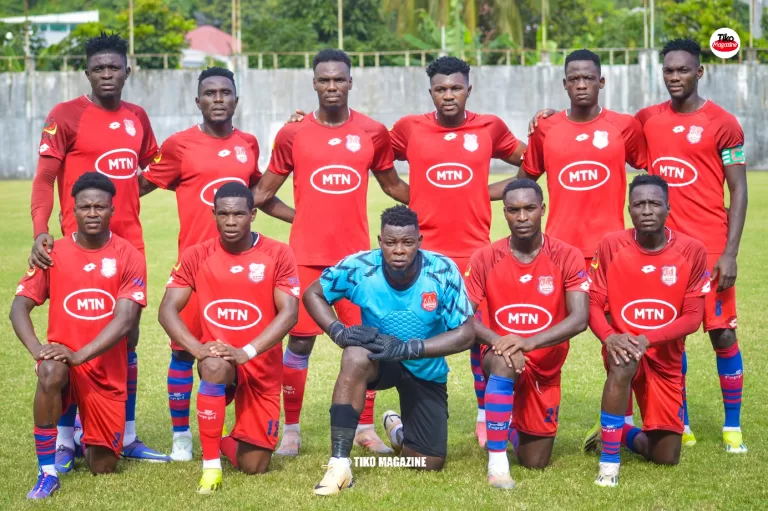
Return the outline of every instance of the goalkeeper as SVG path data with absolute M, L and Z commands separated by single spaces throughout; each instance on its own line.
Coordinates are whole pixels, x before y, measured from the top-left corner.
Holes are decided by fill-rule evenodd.
M 353 254 L 327 270 L 306 291 L 303 300 L 309 314 L 343 351 L 340 372 L 335 384 L 330 411 L 331 423 L 331 458 L 324 477 L 314 490 L 316 495 L 334 495 L 353 484 L 350 455 L 360 414 L 364 406 L 366 390 L 398 389 L 403 419 L 395 412 L 389 411 L 384 414 L 384 424 L 394 450 L 404 456 L 426 458 L 425 470 L 440 470 L 444 465 L 447 448 L 447 376 L 449 369 L 444 357 L 468 349 L 474 341 L 473 313 L 461 276 L 455 264 L 444 256 L 420 249 L 421 240 L 416 213 L 405 206 L 399 205 L 385 210 L 381 217 L 380 249 Z M 362 309 L 362 326 L 346 327 L 339 322 L 331 305 L 345 297 Z

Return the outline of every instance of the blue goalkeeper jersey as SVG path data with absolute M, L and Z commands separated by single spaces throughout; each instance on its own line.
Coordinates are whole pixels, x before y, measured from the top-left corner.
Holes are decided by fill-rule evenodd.
M 379 249 L 357 253 L 347 257 L 337 264 L 324 270 L 320 278 L 323 293 L 328 302 L 332 304 L 345 297 L 361 308 L 363 325 L 377 328 L 381 333 L 395 336 L 405 341 L 412 339 L 427 339 L 460 326 L 472 315 L 472 310 L 462 277 L 457 267 L 451 260 L 437 253 L 421 250 L 422 266 L 419 276 L 411 286 L 404 290 L 397 290 L 390 286 L 384 275 L 382 251 Z M 449 369 L 444 357 L 402 361 L 413 375 L 421 379 L 446 384 Z

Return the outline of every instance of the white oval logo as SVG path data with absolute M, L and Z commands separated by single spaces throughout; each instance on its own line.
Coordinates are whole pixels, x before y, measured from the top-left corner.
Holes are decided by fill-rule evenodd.
M 203 312 L 205 318 L 212 324 L 218 327 L 229 330 L 245 330 L 254 326 L 259 323 L 262 318 L 262 313 L 256 305 L 246 301 L 234 299 L 220 299 L 212 302 L 207 305 Z
M 667 302 L 655 299 L 641 299 L 630 302 L 623 307 L 621 311 L 621 315 L 625 322 L 632 327 L 644 330 L 653 330 L 661 328 L 673 322 L 677 317 L 677 309 Z
M 551 323 L 553 319 L 551 313 L 542 307 L 530 304 L 512 304 L 501 308 L 496 311 L 495 316 L 496 321 L 499 326 L 509 332 L 519 334 L 531 334 L 539 332 L 547 328 Z
M 224 184 L 230 182 L 238 182 L 247 186 L 246 182 L 242 179 L 234 177 L 223 177 L 210 182 L 200 191 L 200 198 L 203 203 L 211 207 L 214 205 L 213 201 L 216 191 Z
M 136 152 L 130 149 L 124 148 L 109 151 L 101 155 L 95 162 L 95 170 L 103 174 L 112 179 L 130 179 L 136 175 L 138 171 L 138 158 Z
M 360 187 L 362 179 L 358 171 L 351 167 L 340 165 L 329 165 L 318 169 L 313 172 L 310 177 L 310 182 L 313 188 L 321 192 L 331 194 L 342 194 L 349 193 Z
M 473 179 L 473 172 L 471 168 L 465 165 L 458 163 L 443 163 L 432 166 L 428 169 L 426 173 L 427 180 L 436 187 L 445 188 L 457 188 L 467 184 Z
M 720 58 L 726 59 L 735 56 L 738 52 L 740 48 L 740 38 L 737 32 L 729 28 L 724 27 L 717 30 L 710 36 L 710 47 L 714 55 Z
M 679 158 L 669 157 L 661 157 L 652 162 L 652 168 L 656 174 L 665 179 L 670 187 L 680 187 L 689 185 L 693 183 L 697 180 L 698 174 L 694 166 L 688 162 Z
M 101 289 L 91 288 L 76 291 L 69 294 L 64 300 L 63 304 L 65 312 L 71 316 L 80 320 L 93 321 L 103 319 L 112 315 L 115 305 L 115 298 L 109 293 Z
M 610 171 L 608 167 L 600 162 L 592 161 L 580 161 L 569 164 L 562 169 L 558 177 L 560 183 L 565 189 L 576 191 L 584 191 L 594 189 L 599 187 L 606 183 L 610 177 Z

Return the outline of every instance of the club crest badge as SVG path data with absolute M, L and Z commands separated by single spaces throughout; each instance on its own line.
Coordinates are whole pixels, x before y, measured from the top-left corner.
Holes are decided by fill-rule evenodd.
M 357 135 L 346 135 L 346 147 L 349 151 L 354 152 L 358 152 L 361 148 L 360 137 Z
M 542 276 L 538 278 L 538 290 L 541 294 L 545 295 L 549 295 L 553 293 L 554 289 L 554 276 Z
M 116 259 L 112 258 L 103 258 L 101 264 L 101 269 L 100 271 L 103 276 L 107 278 L 113 277 L 117 272 L 117 268 Z
M 135 126 L 132 120 L 126 119 L 124 119 L 124 124 L 126 132 L 132 137 L 136 135 L 136 131 Z
M 421 306 L 425 311 L 429 312 L 436 311 L 438 303 L 437 298 L 437 292 L 426 292 L 422 294 L 422 302 Z
M 239 162 L 244 163 L 248 162 L 248 157 L 245 148 L 240 146 L 235 146 L 236 158 Z
M 661 273 L 661 279 L 664 284 L 668 286 L 674 285 L 677 281 L 677 274 L 675 266 L 663 266 Z
M 249 272 L 248 277 L 252 282 L 256 283 L 260 282 L 264 280 L 265 270 L 265 265 L 257 263 L 250 263 L 249 266 Z
M 700 142 L 703 131 L 703 127 L 692 125 L 689 129 L 688 133 L 686 134 L 686 138 L 689 143 L 695 144 Z
M 464 147 L 467 151 L 474 152 L 479 148 L 478 139 L 476 134 L 464 134 Z
M 599 149 L 603 149 L 609 145 L 608 132 L 604 131 L 596 130 L 593 135 L 593 145 Z

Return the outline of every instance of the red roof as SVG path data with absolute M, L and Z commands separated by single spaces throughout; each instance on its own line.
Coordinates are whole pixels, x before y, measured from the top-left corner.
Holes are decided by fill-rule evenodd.
M 223 55 L 227 56 L 232 55 L 234 46 L 232 36 L 215 27 L 208 25 L 198 27 L 187 33 L 185 38 L 189 44 L 189 48 L 204 52 L 210 55 Z

